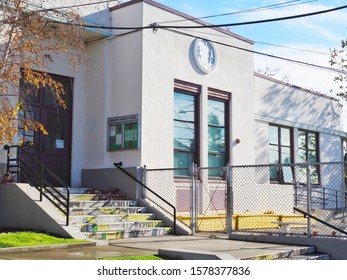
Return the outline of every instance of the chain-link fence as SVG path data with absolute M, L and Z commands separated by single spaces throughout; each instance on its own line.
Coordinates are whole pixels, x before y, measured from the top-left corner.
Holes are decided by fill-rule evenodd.
M 186 169 L 144 169 L 143 178 L 145 184 L 155 192 L 176 206 L 178 220 L 184 223 L 191 229 L 192 233 L 201 232 L 225 232 L 237 234 L 249 234 L 325 236 L 345 236 L 345 230 L 347 229 L 345 180 L 345 164 L 341 163 L 334 163 L 275 165 L 229 166 L 218 168 L 202 168 L 194 166 Z M 167 207 L 150 194 L 143 191 L 143 198 L 151 200 L 163 209 Z

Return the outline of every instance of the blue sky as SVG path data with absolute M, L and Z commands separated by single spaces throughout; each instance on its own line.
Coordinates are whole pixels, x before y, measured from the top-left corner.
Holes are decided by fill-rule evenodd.
M 347 39 L 347 9 L 299 19 L 277 22 L 231 27 L 231 31 L 255 41 L 254 50 L 292 59 L 329 67 L 330 49 L 338 48 L 342 39 Z M 195 17 L 201 17 L 243 11 L 249 9 L 281 4 L 287 2 L 287 6 L 268 9 L 261 11 L 245 12 L 219 17 L 208 18 L 203 21 L 215 24 L 252 21 L 264 19 L 275 18 L 307 13 L 329 9 L 347 5 L 347 0 L 319 0 L 315 1 L 303 0 L 299 1 L 281 0 L 217 0 L 155 0 L 160 3 Z M 263 56 L 255 55 L 255 70 L 266 71 L 275 70 L 277 79 L 285 80 L 293 84 L 334 96 L 329 90 L 336 89 L 338 85 L 333 81 L 334 73 L 301 66 L 295 64 L 267 58 Z M 344 122 L 347 129 L 347 105 L 344 101 L 345 111 Z M 285 47 L 272 46 L 268 44 L 280 45 Z M 297 49 L 309 50 L 311 52 L 301 51 Z
M 270 18 L 274 18 L 312 12 L 336 7 L 346 5 L 347 1 L 335 0 L 328 1 L 324 0 L 311 1 L 307 0 L 294 1 L 286 0 L 263 0 L 259 1 L 247 0 L 220 0 L 216 1 L 206 0 L 156 0 L 158 2 L 196 17 L 243 11 L 249 9 L 263 7 L 287 2 L 287 6 L 269 8 L 262 11 L 244 12 L 236 14 L 206 19 L 205 20 L 212 23 L 219 23 L 242 22 Z M 321 46 L 327 46 L 332 47 L 346 34 L 347 16 L 347 10 L 327 14 L 281 22 L 268 23 L 238 27 L 232 27 L 232 31 L 239 34 L 256 41 L 268 41 L 273 43 L 296 44 L 306 44 L 307 42 Z

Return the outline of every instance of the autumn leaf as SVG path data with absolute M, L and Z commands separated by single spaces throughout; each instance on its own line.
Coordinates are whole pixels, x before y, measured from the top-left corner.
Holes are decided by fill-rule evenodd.
M 47 132 L 43 125 L 29 118 L 25 112 L 31 108 L 32 97 L 40 93 L 39 89 L 45 87 L 53 96 L 57 107 L 64 109 L 66 105 L 63 97 L 65 93 L 63 86 L 44 71 L 49 65 L 62 58 L 66 59 L 76 70 L 85 58 L 85 46 L 81 34 L 81 20 L 78 14 L 70 11 L 62 10 L 46 9 L 42 8 L 48 3 L 44 0 L 32 0 L 28 5 L 28 1 L 18 0 L 1 0 L 0 11 L 1 22 L 0 29 L 1 35 L 0 70 L 0 145 L 12 142 L 18 131 L 18 127 L 22 127 L 25 131 L 35 130 L 47 135 Z

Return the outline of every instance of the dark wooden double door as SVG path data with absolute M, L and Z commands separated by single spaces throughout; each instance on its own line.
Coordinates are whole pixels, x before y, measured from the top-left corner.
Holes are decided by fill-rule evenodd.
M 67 77 L 59 76 L 53 76 L 55 80 L 59 81 L 64 87 L 65 92 L 64 99 L 67 108 L 65 109 L 58 105 L 54 96 L 47 88 L 41 88 L 38 93 L 32 95 L 29 109 L 25 110 L 25 114 L 30 114 L 30 116 L 41 123 L 47 132 L 47 135 L 40 131 L 25 131 L 20 129 L 23 138 L 26 143 L 32 142 L 32 145 L 26 147 L 25 150 L 55 174 L 66 183 L 70 185 L 71 169 L 71 145 L 72 123 L 72 79 Z M 36 171 L 41 172 L 39 165 L 29 158 L 23 152 L 22 159 Z M 54 185 L 60 185 L 48 172 L 44 172 L 44 178 Z

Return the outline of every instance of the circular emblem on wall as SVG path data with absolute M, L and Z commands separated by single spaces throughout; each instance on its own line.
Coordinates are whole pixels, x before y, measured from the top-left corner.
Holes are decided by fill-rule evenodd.
M 194 48 L 193 46 L 194 54 L 194 59 L 197 66 L 202 72 L 207 74 L 212 72 L 216 65 L 217 58 L 216 55 L 216 51 L 214 46 L 210 41 L 197 38 L 194 43 Z

